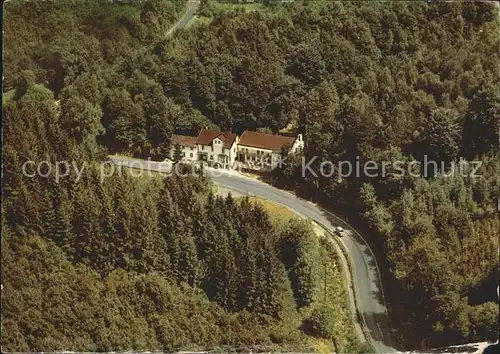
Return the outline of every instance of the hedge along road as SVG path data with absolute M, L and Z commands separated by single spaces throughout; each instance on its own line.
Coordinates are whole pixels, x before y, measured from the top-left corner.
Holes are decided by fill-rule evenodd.
M 339 238 L 342 246 L 347 252 L 350 260 L 357 310 L 361 318 L 360 324 L 363 328 L 366 338 L 378 353 L 386 353 L 397 352 L 396 342 L 392 340 L 391 323 L 387 312 L 379 270 L 373 253 L 362 237 L 354 228 L 338 217 L 320 207 L 293 194 L 274 187 L 255 179 L 244 176 L 234 171 L 206 168 L 204 172 L 211 177 L 214 183 L 228 190 L 232 190 L 238 193 L 261 197 L 283 205 L 293 210 L 297 213 L 313 220 L 334 234 L 336 226 L 342 226 L 346 231 L 344 236 Z M 170 173 L 171 167 L 169 163 L 163 163 L 110 156 L 110 161 L 115 164 L 158 172 Z

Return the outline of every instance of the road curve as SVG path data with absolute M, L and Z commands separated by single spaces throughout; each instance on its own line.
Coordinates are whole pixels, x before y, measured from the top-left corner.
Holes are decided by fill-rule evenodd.
M 313 203 L 307 201 L 291 193 L 281 190 L 255 179 L 244 176 L 236 172 L 219 169 L 217 170 L 206 168 L 207 173 L 216 184 L 233 191 L 243 194 L 258 196 L 281 204 L 293 210 L 302 216 L 312 219 L 334 233 L 336 226 L 341 226 L 347 231 L 345 236 L 339 238 L 351 259 L 354 286 L 357 294 L 357 302 L 358 310 L 366 325 L 365 333 L 378 353 L 392 353 L 398 351 L 396 343 L 392 338 L 390 321 L 385 303 L 381 281 L 375 257 L 359 233 L 344 221 Z M 163 163 L 110 156 L 110 161 L 115 164 L 153 171 L 170 173 L 170 163 Z
M 333 233 L 336 226 L 341 226 L 348 231 L 345 236 L 340 239 L 343 245 L 350 255 L 353 267 L 353 279 L 356 290 L 358 303 L 358 310 L 363 317 L 368 330 L 367 334 L 376 351 L 380 353 L 389 353 L 398 351 L 392 338 L 390 322 L 387 312 L 379 273 L 374 256 L 361 235 L 341 219 L 312 203 L 300 198 L 293 194 L 276 188 L 252 178 L 245 177 L 237 173 L 216 170 L 209 173 L 215 183 L 225 188 L 271 200 L 295 210 L 298 214 L 316 221 Z
M 124 63 L 134 61 L 139 56 L 154 48 L 154 46 L 163 40 L 168 37 L 177 30 L 185 28 L 193 19 L 196 15 L 196 11 L 197 11 L 200 5 L 200 0 L 190 0 L 186 2 L 186 6 L 184 15 L 173 25 L 166 31 L 160 39 L 156 41 L 152 44 L 142 47 L 134 53 L 132 58 L 121 58 L 113 65 L 113 69 L 115 70 L 123 65 Z
M 200 0 L 189 0 L 186 4 L 186 12 L 182 18 L 168 30 L 165 34 L 165 36 L 168 36 L 178 29 L 181 29 L 187 26 L 195 16 L 195 14 L 200 4 Z

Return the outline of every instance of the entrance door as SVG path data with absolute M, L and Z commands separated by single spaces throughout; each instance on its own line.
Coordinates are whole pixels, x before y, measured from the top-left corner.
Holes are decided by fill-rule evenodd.
M 202 161 L 208 161 L 208 154 L 204 153 L 199 153 L 199 160 Z

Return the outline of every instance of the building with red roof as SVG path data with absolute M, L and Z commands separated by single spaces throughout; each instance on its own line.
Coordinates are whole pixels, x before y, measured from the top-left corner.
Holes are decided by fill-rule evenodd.
M 230 168 L 234 165 L 237 154 L 237 145 L 239 140 L 238 135 L 230 132 L 219 132 L 211 130 L 202 130 L 198 136 L 197 140 L 198 152 L 198 160 L 202 161 L 206 161 L 212 164 L 217 164 L 225 168 Z
M 189 136 L 173 134 L 171 138 L 171 145 L 170 158 L 174 159 L 175 152 L 176 148 L 180 148 L 181 154 L 183 160 L 190 160 L 194 161 L 198 160 L 197 136 Z
M 268 170 L 276 167 L 280 161 L 282 152 L 295 153 L 302 151 L 304 144 L 302 135 L 292 136 L 276 135 L 252 131 L 245 131 L 242 135 L 238 144 L 238 162 L 247 168 Z
M 171 143 L 171 158 L 173 159 L 176 148 L 181 148 L 183 160 L 190 161 L 205 161 L 210 164 L 228 168 L 234 167 L 237 161 L 242 167 L 253 169 L 261 169 L 268 170 L 274 168 L 278 163 L 283 150 L 287 150 L 295 153 L 302 150 L 304 143 L 301 134 L 295 136 L 275 135 L 252 131 L 245 131 L 240 138 L 236 133 L 204 129 L 196 136 L 173 135 Z
M 213 130 L 203 130 L 196 136 L 172 135 L 170 156 L 173 160 L 176 148 L 180 147 L 183 161 L 205 161 L 211 164 L 217 164 L 225 168 L 229 168 L 233 166 L 237 155 L 237 149 L 238 135 L 230 132 L 221 132 Z

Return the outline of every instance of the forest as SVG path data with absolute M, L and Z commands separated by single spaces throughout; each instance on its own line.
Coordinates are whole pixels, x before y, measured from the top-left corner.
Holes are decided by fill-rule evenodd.
M 309 243 L 313 236 L 305 223 L 292 223 L 283 230 L 273 230 L 264 210 L 254 203 L 213 196 L 206 180 L 139 183 L 123 176 L 101 185 L 95 171 L 83 183 L 25 180 L 19 170 L 25 160 L 101 161 L 109 153 L 119 152 L 141 157 L 164 158 L 170 147 L 170 136 L 174 131 L 194 132 L 206 126 L 240 133 L 246 129 L 278 132 L 291 127 L 305 136 L 305 159 L 317 158 L 317 166 L 323 161 L 423 161 L 424 157 L 445 163 L 430 176 L 400 176 L 391 172 L 384 178 L 302 178 L 299 156 L 288 157 L 289 165 L 273 172 L 273 183 L 317 201 L 363 230 L 388 271 L 383 276 L 392 319 L 406 348 L 422 348 L 497 339 L 499 312 L 497 299 L 500 222 L 497 206 L 500 195 L 499 176 L 500 88 L 500 24 L 498 7 L 484 2 L 330 2 L 298 1 L 285 5 L 262 1 L 260 11 L 221 11 L 220 2 L 204 0 L 200 18 L 208 19 L 166 38 L 162 35 L 183 12 L 183 0 L 120 1 L 63 0 L 59 1 L 11 1 L 4 11 L 3 150 L 3 250 L 2 257 L 4 347 L 14 350 L 57 350 L 71 344 L 83 350 L 173 349 L 197 346 L 205 348 L 234 343 L 288 345 L 296 349 L 308 340 L 296 325 L 313 304 L 304 278 L 298 283 L 290 269 L 318 267 L 301 262 L 322 247 Z M 461 161 L 481 161 L 480 178 L 448 173 L 452 164 Z M 283 239 L 294 239 L 301 254 L 283 255 Z M 343 352 L 364 349 L 351 337 L 340 345 Z M 187 313 L 197 321 L 167 323 L 164 317 L 187 321 Z M 335 327 L 336 339 L 349 332 L 346 328 Z M 4 299 L 10 288 L 23 295 Z M 49 280 L 54 283 L 44 292 L 41 287 Z M 171 299 L 181 300 L 179 307 L 171 307 Z M 83 297 L 81 309 L 71 305 Z M 127 344 L 120 336 L 130 333 Z
M 123 170 L 102 181 L 99 160 L 103 155 L 101 148 L 79 142 L 62 120 L 52 91 L 33 84 L 18 98 L 4 105 L 5 142 L 3 158 L 2 271 L 2 315 L 3 349 L 10 351 L 104 351 L 147 350 L 170 351 L 222 348 L 272 348 L 277 351 L 300 347 L 305 351 L 322 345 L 335 350 L 356 352 L 370 349 L 355 336 L 340 264 L 331 242 L 318 237 L 309 221 L 295 217 L 277 223 L 262 205 L 255 201 L 214 195 L 209 177 L 144 176 L 139 179 Z M 25 175 L 20 168 L 27 159 L 54 161 L 60 158 L 79 163 L 94 162 L 80 178 L 73 173 L 58 181 L 54 175 L 44 177 L 32 173 L 35 166 L 28 165 Z

